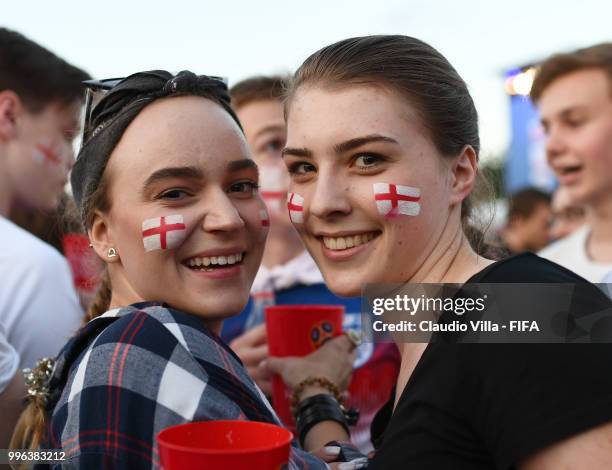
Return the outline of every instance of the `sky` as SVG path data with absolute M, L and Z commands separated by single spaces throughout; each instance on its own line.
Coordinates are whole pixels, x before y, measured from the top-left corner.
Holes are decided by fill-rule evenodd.
M 308 1 L 186 0 L 160 1 L 108 0 L 93 2 L 62 0 L 47 2 L 27 0 L 0 0 L 0 25 L 17 30 L 98 78 L 124 76 L 137 71 L 160 68 L 175 72 L 186 69 L 199 73 L 229 77 L 230 84 L 254 74 L 293 72 L 308 55 L 331 43 L 348 37 L 373 34 L 405 34 L 424 40 L 444 54 L 467 82 L 479 110 L 483 159 L 503 156 L 510 142 L 509 99 L 504 90 L 503 72 L 509 68 L 537 61 L 552 53 L 612 40 L 612 2 L 599 0 L 403 0 Z

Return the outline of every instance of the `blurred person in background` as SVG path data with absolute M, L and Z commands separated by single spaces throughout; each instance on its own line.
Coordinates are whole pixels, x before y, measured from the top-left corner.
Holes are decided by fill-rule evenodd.
M 573 203 L 567 187 L 558 187 L 553 194 L 551 204 L 552 216 L 552 220 L 550 228 L 550 235 L 553 240 L 557 240 L 568 236 L 581 227 L 586 223 L 584 208 L 580 207 Z
M 19 357 L 16 351 L 7 341 L 2 324 L 0 324 L 0 416 L 2 416 L 0 423 L 0 448 L 4 449 L 8 446 L 13 430 L 21 409 L 21 405 L 25 392 L 23 379 L 18 370 L 19 361 Z
M 239 316 L 225 320 L 223 336 L 248 368 L 251 375 L 266 394 L 271 394 L 271 376 L 260 364 L 268 358 L 268 350 L 264 317 L 265 306 L 276 304 L 344 304 L 346 311 L 344 329 L 360 328 L 361 308 L 360 298 L 342 298 L 335 295 L 327 288 L 319 269 L 305 248 L 290 219 L 287 209 L 287 195 L 290 179 L 281 155 L 286 139 L 283 98 L 288 79 L 280 76 L 256 76 L 237 83 L 231 88 L 232 105 L 243 127 L 253 160 L 258 164 L 260 175 L 260 193 L 268 210 L 270 228 L 261 266 L 255 278 L 249 303 Z M 363 343 L 358 348 L 353 377 L 349 390 L 349 405 L 359 409 L 361 417 L 351 433 L 352 440 L 364 453 L 371 450 L 370 425 L 376 413 L 389 398 L 399 370 L 399 355 L 394 344 L 381 344 Z
M 68 338 L 81 324 L 83 313 L 73 286 L 70 269 L 66 261 L 57 250 L 16 225 L 8 219 L 13 210 L 40 211 L 55 211 L 62 197 L 69 170 L 73 163 L 72 141 L 77 129 L 83 90 L 82 81 L 89 77 L 85 72 L 69 64 L 46 49 L 18 33 L 5 28 L 0 28 L 0 247 L 0 278 L 0 320 L 8 341 L 20 355 L 20 367 L 31 367 L 43 356 L 55 356 Z
M 501 231 L 502 242 L 512 254 L 528 251 L 536 252 L 546 246 L 550 241 L 549 227 L 551 218 L 551 199 L 549 194 L 535 188 L 527 188 L 519 191 L 510 197 L 506 226 Z
M 541 64 L 535 78 L 530 94 L 540 111 L 542 124 L 547 138 L 546 149 L 548 162 L 557 177 L 562 188 L 566 189 L 573 203 L 585 209 L 587 222 L 573 233 L 541 251 L 540 255 L 573 271 L 592 282 L 600 282 L 612 268 L 612 43 L 605 43 L 570 52 L 553 55 Z
M 76 211 L 76 207 L 73 199 L 69 194 L 64 193 L 58 206 L 57 210 L 51 212 L 45 211 L 34 211 L 21 207 L 16 207 L 11 210 L 10 220 L 20 227 L 44 241 L 62 253 L 70 265 L 74 286 L 79 297 L 82 308 L 86 310 L 93 300 L 101 280 L 101 273 L 103 268 L 99 260 L 90 248 L 88 238 L 84 233 Z

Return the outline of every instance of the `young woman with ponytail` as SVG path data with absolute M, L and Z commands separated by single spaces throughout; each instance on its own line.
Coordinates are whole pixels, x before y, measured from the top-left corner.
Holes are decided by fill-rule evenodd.
M 96 254 L 106 262 L 107 275 L 80 331 L 68 342 L 54 363 L 46 361 L 31 374 L 28 406 L 13 436 L 12 447 L 63 450 L 66 460 L 56 468 L 93 468 L 136 469 L 160 468 L 155 435 L 164 427 L 192 421 L 220 419 L 243 419 L 279 423 L 277 417 L 236 356 L 217 336 L 224 318 L 239 313 L 247 301 L 252 282 L 261 260 L 267 228 L 264 205 L 257 192 L 258 174 L 222 81 L 184 71 L 175 76 L 161 70 L 134 74 L 111 89 L 94 109 L 85 141 L 72 172 L 71 185 L 82 220 Z M 323 378 L 343 391 L 348 386 L 355 345 L 345 336 L 331 341 L 307 358 L 294 360 L 287 382 L 296 384 L 309 377 Z M 340 411 L 326 415 L 300 437 L 305 448 L 328 460 L 338 456 L 325 452 L 324 443 L 349 437 Z M 295 469 L 325 469 L 325 461 L 293 444 L 289 468 Z M 333 400 L 327 387 L 314 385 L 303 388 L 302 401 L 314 395 Z
M 286 102 L 287 142 L 282 154 L 290 173 L 295 225 L 333 293 L 344 296 L 360 295 L 365 284 L 449 283 L 454 284 L 529 283 L 568 284 L 563 292 L 570 296 L 568 324 L 561 327 L 563 344 L 457 344 L 456 336 L 434 333 L 429 344 L 408 341 L 407 336 L 394 335 L 402 357 L 396 393 L 389 405 L 390 420 L 369 469 L 518 469 L 527 470 L 612 468 L 612 353 L 611 344 L 576 344 L 570 315 L 601 314 L 610 321 L 610 301 L 599 289 L 568 270 L 527 252 L 495 262 L 479 254 L 482 245 L 471 225 L 470 202 L 478 172 L 479 141 L 477 112 L 465 82 L 439 51 L 417 39 L 404 36 L 371 36 L 345 39 L 313 53 L 297 70 Z M 521 303 L 532 320 L 542 315 L 536 302 Z M 458 317 L 451 312 L 439 321 L 443 322 Z M 490 299 L 498 309 L 505 308 L 501 301 Z M 554 299 L 541 300 L 540 307 Z

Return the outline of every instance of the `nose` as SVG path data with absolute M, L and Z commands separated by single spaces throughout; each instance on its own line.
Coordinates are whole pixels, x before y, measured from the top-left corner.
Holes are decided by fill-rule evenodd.
M 351 205 L 348 196 L 350 189 L 350 185 L 331 172 L 320 171 L 318 177 L 314 185 L 314 191 L 310 194 L 309 209 L 309 213 L 317 218 L 326 219 L 347 215 L 351 212 Z
M 567 148 L 565 142 L 563 138 L 558 130 L 553 129 L 549 131 L 546 141 L 546 146 L 545 146 L 547 158 L 549 162 L 556 157 L 563 154 Z
M 245 223 L 229 197 L 221 188 L 210 192 L 205 199 L 206 207 L 206 213 L 203 220 L 202 225 L 203 230 L 207 232 L 229 232 L 236 231 L 244 227 Z

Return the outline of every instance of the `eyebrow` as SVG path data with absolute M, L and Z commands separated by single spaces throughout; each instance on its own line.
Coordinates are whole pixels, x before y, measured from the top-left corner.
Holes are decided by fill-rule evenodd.
M 254 160 L 250 159 L 243 159 L 239 160 L 235 160 L 228 163 L 227 168 L 227 172 L 237 172 L 246 169 L 254 169 L 258 172 L 258 167 Z
M 284 131 L 285 127 L 282 125 L 278 125 L 274 124 L 276 125 L 270 125 L 263 128 L 258 131 L 255 135 L 255 137 L 259 137 L 261 135 L 269 132 Z
M 171 167 L 163 168 L 154 172 L 148 177 L 143 186 L 142 192 L 146 192 L 150 186 L 161 180 L 173 178 L 202 179 L 204 178 L 204 172 L 199 168 L 191 166 L 186 166 L 182 167 Z M 256 163 L 250 159 L 241 159 L 229 162 L 227 166 L 227 171 L 233 173 L 246 169 L 253 169 L 258 170 Z
M 146 192 L 149 188 L 151 186 L 157 182 L 165 179 L 176 178 L 203 179 L 204 173 L 197 167 L 186 166 L 184 167 L 168 167 L 160 169 L 152 173 L 146 180 L 143 186 L 142 192 Z
M 587 107 L 583 105 L 578 104 L 572 105 L 563 109 L 555 114 L 565 119 L 566 118 L 574 113 L 578 112 L 578 113 L 587 111 Z M 546 117 L 542 117 L 540 121 L 543 126 L 547 125 L 549 121 Z
M 385 142 L 399 145 L 399 143 L 394 139 L 390 137 L 378 134 L 371 134 L 365 136 L 354 138 L 338 144 L 334 145 L 333 149 L 336 154 L 341 154 L 357 148 L 369 143 L 378 142 Z M 312 158 L 312 151 L 306 148 L 295 148 L 285 147 L 282 152 L 282 156 L 291 155 L 308 158 Z
M 355 138 L 341 143 L 334 146 L 335 153 L 340 154 L 359 147 L 364 145 L 368 143 L 377 142 L 386 142 L 398 145 L 400 144 L 394 139 L 390 137 L 378 134 L 371 134 L 366 136 Z

